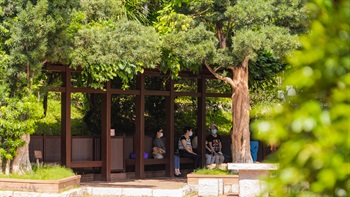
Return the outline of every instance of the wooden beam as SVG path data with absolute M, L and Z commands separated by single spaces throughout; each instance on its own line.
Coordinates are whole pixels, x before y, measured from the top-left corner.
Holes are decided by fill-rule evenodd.
M 157 69 L 145 69 L 144 73 L 146 77 L 147 76 L 154 76 L 165 77 L 169 77 L 169 74 L 167 73 L 163 73 Z
M 71 74 L 70 69 L 67 68 L 69 67 L 65 67 L 66 71 L 62 75 L 62 80 L 65 87 L 65 91 L 61 93 L 61 164 L 69 168 L 71 164 L 72 153 L 72 149 L 71 124 Z
M 69 65 L 59 64 L 53 64 L 47 63 L 43 68 L 43 70 L 57 72 L 66 72 L 67 67 L 71 72 L 80 72 L 83 70 L 80 68 L 75 69 L 69 68 Z
M 201 93 L 197 92 L 174 92 L 174 95 L 177 96 L 183 96 L 196 97 L 200 97 L 201 95 Z
M 88 87 L 83 87 L 81 88 L 72 88 L 72 92 L 75 93 L 79 92 L 84 93 L 90 93 L 101 94 L 105 94 L 106 92 L 105 90 L 92 88 Z
M 169 96 L 170 94 L 170 92 L 168 91 L 164 91 L 150 90 L 145 90 L 145 95 L 160 96 Z
M 95 167 L 101 167 L 102 165 L 102 161 L 78 161 L 74 162 L 71 162 L 71 166 L 69 167 L 74 168 L 80 168 Z
M 111 87 L 110 91 L 112 94 L 116 94 L 131 95 L 139 95 L 140 93 L 140 91 L 138 90 L 128 90 L 116 89 L 112 89 Z

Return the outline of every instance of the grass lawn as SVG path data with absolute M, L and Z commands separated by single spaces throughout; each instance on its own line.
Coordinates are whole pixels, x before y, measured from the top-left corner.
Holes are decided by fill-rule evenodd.
M 8 175 L 0 174 L 0 178 L 6 178 L 23 179 L 42 180 L 57 180 L 73 176 L 75 175 L 73 171 L 70 169 L 57 165 L 46 165 L 39 167 L 36 165 L 33 166 L 33 171 L 29 173 L 23 175 L 13 174 Z

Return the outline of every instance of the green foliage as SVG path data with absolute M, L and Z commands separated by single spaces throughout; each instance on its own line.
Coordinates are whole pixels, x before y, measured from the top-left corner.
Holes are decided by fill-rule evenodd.
M 232 115 L 230 107 L 231 103 L 230 99 L 219 98 L 221 99 L 213 98 L 209 98 L 207 101 L 207 109 L 206 120 L 207 124 L 205 129 L 210 129 L 210 124 L 214 123 L 218 125 L 218 132 L 223 135 L 228 134 L 232 125 Z M 175 102 L 176 102 L 175 111 L 175 130 L 177 133 L 177 135 L 182 135 L 183 133 L 182 129 L 186 126 L 192 126 L 195 132 L 199 132 L 196 127 L 197 117 L 197 99 L 192 97 L 176 97 Z M 204 134 L 206 134 L 206 130 L 203 130 Z
M 289 60 L 293 67 L 285 82 L 286 85 L 293 85 L 298 91 L 296 96 L 287 103 L 269 109 L 274 119 L 261 121 L 256 124 L 260 132 L 260 137 L 270 143 L 280 145 L 278 150 L 271 161 L 280 163 L 280 167 L 274 178 L 269 180 L 269 189 L 277 196 L 349 196 L 350 186 L 350 173 L 349 169 L 350 157 L 349 125 L 350 119 L 350 101 L 349 97 L 350 75 L 350 59 L 349 55 L 350 43 L 350 28 L 348 23 L 350 6 L 349 1 L 337 1 L 333 3 L 329 1 L 311 1 L 307 5 L 312 15 L 311 32 L 301 37 L 303 48 L 291 56 Z
M 55 136 L 60 135 L 61 131 L 61 103 L 59 98 L 52 97 L 50 93 L 48 101 L 48 107 L 46 116 L 37 121 L 37 127 L 33 135 L 38 135 Z M 72 104 L 71 109 L 71 126 L 72 134 L 73 136 L 86 135 L 90 135 L 91 130 L 88 129 L 84 121 L 83 122 L 84 111 L 83 111 L 76 106 L 78 105 Z M 73 103 L 78 102 L 73 99 Z
M 216 50 L 217 39 L 215 38 L 214 33 L 207 30 L 205 26 L 202 24 L 197 27 L 192 28 L 186 31 L 174 31 L 163 36 L 162 39 L 162 46 L 165 53 L 165 58 L 166 63 L 160 65 L 162 70 L 171 69 L 173 76 L 176 77 L 179 71 L 189 69 L 197 74 L 202 67 L 202 62 L 207 58 L 212 57 Z
M 85 14 L 88 21 L 88 22 L 95 21 L 102 21 L 100 20 L 106 21 L 110 19 L 116 20 L 124 15 L 124 10 L 122 5 L 122 1 L 108 0 L 95 0 L 93 1 L 81 1 L 81 11 Z
M 158 22 L 154 24 L 158 32 L 162 35 L 173 32 L 184 31 L 185 31 L 189 28 L 191 23 L 194 20 L 190 17 L 185 15 L 186 14 L 176 13 L 175 8 L 179 5 L 178 3 L 177 5 L 175 1 L 169 1 L 162 9 L 158 11 L 159 17 L 158 15 L 157 21 Z
M 243 60 L 248 54 L 253 60 L 262 51 L 268 51 L 277 56 L 283 56 L 291 50 L 298 46 L 296 34 L 305 30 L 304 23 L 306 20 L 306 11 L 302 6 L 301 1 L 276 1 L 253 0 L 249 1 L 182 1 L 182 3 L 176 3 L 173 1 L 167 2 L 159 13 L 160 15 L 155 26 L 162 36 L 164 50 L 166 51 L 166 57 L 173 61 L 190 64 L 202 65 L 204 59 L 215 67 L 222 66 L 222 67 L 235 66 Z M 225 47 L 218 47 L 218 42 L 222 35 L 226 37 Z M 189 69 L 196 71 L 198 68 L 193 65 Z M 173 71 L 173 64 L 165 65 Z M 286 13 L 290 13 L 293 17 L 286 15 Z M 219 33 L 224 33 L 219 37 L 217 37 Z M 216 32 L 221 29 L 223 32 Z
M 223 135 L 228 135 L 232 126 L 232 113 L 231 108 L 232 102 L 230 98 L 208 98 L 206 102 L 207 107 L 206 112 L 206 124 L 207 122 L 206 128 L 209 129 L 211 124 L 214 123 L 218 126 L 218 134 Z
M 0 178 L 6 178 L 23 179 L 42 180 L 59 180 L 65 178 L 70 177 L 75 175 L 72 169 L 67 168 L 57 165 L 48 165 L 40 166 L 34 165 L 33 167 L 33 171 L 23 175 L 14 174 L 6 175 L 0 175 Z
M 157 2 L 158 1 L 154 2 L 147 0 L 127 0 L 123 2 L 124 6 L 124 12 L 126 16 L 127 16 L 129 20 L 137 21 L 142 24 L 148 25 L 152 22 L 152 18 L 154 18 L 150 12 L 150 9 L 154 9 L 152 7 L 156 6 Z
M 266 51 L 263 51 L 259 53 L 255 61 L 251 61 L 249 62 L 250 66 L 249 75 L 249 84 L 250 90 L 260 89 L 269 86 L 277 85 L 276 82 L 276 76 L 281 72 L 285 70 L 287 66 L 287 64 L 283 62 L 280 58 L 276 57 L 275 57 L 270 53 Z
M 295 34 L 296 32 L 291 32 L 289 28 L 286 24 L 286 22 L 296 21 L 299 27 L 305 16 L 305 9 L 302 9 L 302 5 L 300 2 L 280 1 L 272 1 L 254 0 L 250 1 L 237 1 L 237 3 L 227 8 L 227 11 L 224 16 L 235 19 L 235 23 L 233 28 L 235 32 L 235 36 L 232 38 L 233 48 L 233 53 L 237 55 L 238 58 L 242 60 L 245 56 L 249 55 L 254 58 L 260 50 L 272 51 L 277 56 L 283 55 L 291 49 L 297 48 L 298 44 Z M 286 18 L 285 14 L 282 10 L 286 9 L 288 6 L 289 11 L 293 11 L 294 18 Z
M 31 91 L 37 83 L 36 79 L 40 74 L 43 60 L 44 61 L 47 50 L 48 34 L 54 30 L 55 23 L 50 16 L 48 17 L 49 8 L 47 0 L 40 0 L 34 4 L 29 1 L 1 2 L 3 13 L 0 17 L 0 21 L 3 28 L 2 34 L 0 34 L 1 45 L 5 55 L 5 61 L 2 60 L 2 64 L 6 64 L 6 74 L 3 79 L 9 84 L 10 92 L 11 96 L 19 96 L 23 93 L 27 93 L 22 89 L 28 87 Z
M 17 153 L 17 148 L 24 145 L 24 141 L 22 140 L 22 136 L 26 134 L 30 134 L 34 133 L 36 127 L 36 123 L 38 119 L 42 116 L 42 109 L 37 100 L 34 96 L 28 96 L 21 99 L 15 98 L 5 98 L 6 103 L 0 103 L 0 152 L 3 157 L 7 159 L 12 160 Z
M 6 98 L 8 97 L 9 93 L 8 89 L 8 85 L 5 79 L 6 79 L 7 64 L 2 62 L 5 62 L 7 58 L 7 55 L 4 54 L 4 55 L 1 54 L 2 52 L 0 47 L 0 49 L 0 81 L 0 93 L 1 91 L 0 98 L 0 103 L 4 103 Z
M 97 88 L 102 88 L 104 83 L 111 80 L 117 76 L 121 78 L 126 85 L 138 72 L 143 72 L 143 69 L 149 67 L 154 68 L 160 57 L 159 46 L 160 41 L 159 41 L 155 31 L 151 28 L 142 26 L 138 23 L 131 21 L 122 20 L 117 22 L 107 21 L 89 23 L 82 27 L 75 37 L 75 41 L 73 53 L 71 55 L 72 63 L 72 67 L 79 67 L 83 68 L 82 74 L 87 81 L 87 85 Z

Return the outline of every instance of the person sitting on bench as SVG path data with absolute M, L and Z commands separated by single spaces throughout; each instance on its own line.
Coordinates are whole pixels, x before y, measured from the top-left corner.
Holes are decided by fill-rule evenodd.
M 194 170 L 200 167 L 200 157 L 197 153 L 193 152 L 191 141 L 190 137 L 193 135 L 192 128 L 188 126 L 187 126 L 183 129 L 184 133 L 180 138 L 178 142 L 178 148 L 180 156 L 180 157 L 189 158 L 193 160 L 193 168 Z
M 153 155 L 154 159 L 163 159 L 166 152 L 166 149 L 163 140 L 161 139 L 163 136 L 163 130 L 161 127 L 157 132 L 156 130 L 155 136 L 153 142 Z M 174 172 L 175 177 L 182 177 L 182 175 L 180 171 L 180 160 L 179 156 L 175 155 L 174 156 L 174 160 L 175 174 Z

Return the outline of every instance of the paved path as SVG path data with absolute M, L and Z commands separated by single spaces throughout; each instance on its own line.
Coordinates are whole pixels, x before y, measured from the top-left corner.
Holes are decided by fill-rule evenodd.
M 187 179 L 183 177 L 181 178 L 170 178 L 166 177 L 166 178 L 144 179 L 129 179 L 111 182 L 98 181 L 86 182 L 81 182 L 81 187 L 99 187 L 118 188 L 139 188 L 160 189 L 179 189 L 187 185 Z

